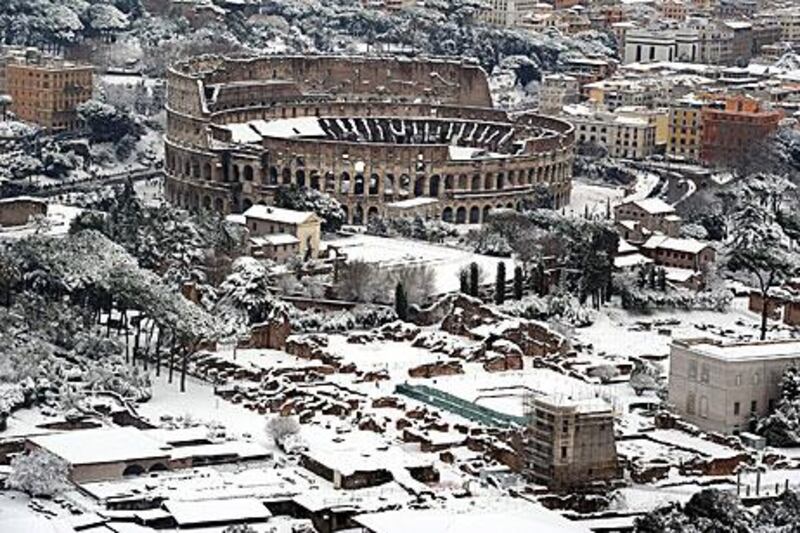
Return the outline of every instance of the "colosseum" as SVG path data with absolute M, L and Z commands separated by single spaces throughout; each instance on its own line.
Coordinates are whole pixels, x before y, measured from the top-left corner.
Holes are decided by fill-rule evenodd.
M 270 204 L 278 187 L 291 184 L 323 191 L 336 197 L 344 205 L 349 223 L 362 224 L 371 217 L 410 211 L 458 223 L 481 223 L 492 208 L 516 208 L 546 187 L 557 208 L 569 202 L 574 151 L 574 127 L 561 120 L 527 113 L 512 115 L 494 108 L 485 72 L 473 63 L 455 60 L 328 56 L 271 56 L 243 59 L 203 56 L 176 64 L 168 72 L 167 132 L 165 138 L 166 197 L 173 203 L 192 209 L 213 209 L 222 213 L 238 213 L 257 203 Z

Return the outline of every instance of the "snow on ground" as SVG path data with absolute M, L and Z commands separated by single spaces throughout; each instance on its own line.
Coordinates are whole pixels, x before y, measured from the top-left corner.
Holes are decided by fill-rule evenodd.
M 186 393 L 181 393 L 179 387 L 179 376 L 176 371 L 173 383 L 168 383 L 166 368 L 160 377 L 152 376 L 152 390 L 153 396 L 151 400 L 137 406 L 137 412 L 158 426 L 162 416 L 168 415 L 174 418 L 189 415 L 192 420 L 199 422 L 218 423 L 222 425 L 231 433 L 243 436 L 251 435 L 253 441 L 270 449 L 274 449 L 274 443 L 266 436 L 265 425 L 269 418 L 240 406 L 230 403 L 215 395 L 213 386 L 190 376 L 186 377 Z
M 47 216 L 41 221 L 31 221 L 27 225 L 10 227 L 4 228 L 0 228 L 0 238 L 19 239 L 39 233 L 45 235 L 62 235 L 68 232 L 71 221 L 81 213 L 83 209 L 76 207 L 55 203 L 48 203 L 48 209 Z
M 582 217 L 588 209 L 589 214 L 605 216 L 609 202 L 612 208 L 623 200 L 631 200 L 647 198 L 659 182 L 659 177 L 652 173 L 646 173 L 640 172 L 633 186 L 633 191 L 629 193 L 628 188 L 621 186 L 611 186 L 588 183 L 577 178 L 573 180 L 573 186 L 569 205 L 566 208 L 566 213 Z
M 755 336 L 759 325 L 759 317 L 746 309 L 746 298 L 736 298 L 728 312 L 670 310 L 638 315 L 630 313 L 618 307 L 606 307 L 602 313 L 598 313 L 594 324 L 588 327 L 575 329 L 575 335 L 580 342 L 592 344 L 595 352 L 621 356 L 658 355 L 669 354 L 669 345 L 673 339 L 700 337 L 710 337 L 734 340 L 740 335 Z M 677 325 L 667 325 L 639 331 L 631 329 L 639 321 L 652 323 L 677 321 Z M 661 327 L 669 330 L 670 334 L 659 334 Z M 712 329 L 699 329 L 705 325 L 713 325 Z M 719 335 L 725 330 L 725 335 Z
M 361 234 L 334 239 L 325 243 L 340 247 L 350 260 L 356 259 L 379 264 L 382 268 L 390 269 L 408 265 L 429 265 L 435 272 L 435 291 L 439 293 L 459 291 L 458 271 L 473 262 L 478 263 L 484 272 L 486 279 L 493 279 L 499 262 L 506 262 L 507 279 L 513 278 L 514 266 L 513 260 L 487 256 L 460 249 L 398 238 L 387 238 Z

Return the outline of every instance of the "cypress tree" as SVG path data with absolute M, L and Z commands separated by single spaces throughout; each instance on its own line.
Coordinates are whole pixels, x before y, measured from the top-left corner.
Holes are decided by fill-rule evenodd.
M 469 294 L 472 296 L 477 297 L 479 292 L 479 268 L 477 262 L 472 262 L 470 265 L 470 272 L 469 270 L 470 277 Z
M 469 271 L 465 269 L 459 270 L 459 276 L 460 292 L 464 294 L 469 294 L 470 290 L 469 275 Z
M 506 271 L 504 262 L 500 262 L 497 266 L 496 280 L 495 285 L 495 303 L 499 305 L 503 303 L 505 299 Z
M 408 304 L 406 292 L 402 283 L 397 283 L 395 291 L 395 310 L 398 316 L 401 320 L 406 321 L 408 317 Z
M 523 296 L 523 271 L 521 266 L 515 266 L 514 277 L 513 291 L 514 299 L 521 300 Z

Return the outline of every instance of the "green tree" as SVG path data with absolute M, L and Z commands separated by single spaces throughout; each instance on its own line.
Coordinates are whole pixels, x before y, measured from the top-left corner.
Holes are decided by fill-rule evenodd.
M 404 287 L 402 283 L 397 283 L 395 290 L 395 310 L 399 318 L 405 322 L 408 318 L 408 302 L 406 292 Z
M 516 266 L 514 273 L 514 280 L 513 291 L 514 299 L 521 300 L 523 296 L 523 270 L 521 266 Z
M 504 262 L 499 262 L 497 266 L 495 285 L 495 289 L 494 298 L 495 303 L 499 305 L 503 303 L 505 299 L 506 277 L 506 270 Z

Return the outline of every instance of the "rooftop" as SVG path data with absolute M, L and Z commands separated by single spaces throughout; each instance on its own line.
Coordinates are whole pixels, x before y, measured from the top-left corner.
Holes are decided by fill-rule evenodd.
M 708 243 L 694 239 L 674 238 L 661 235 L 654 235 L 643 244 L 643 248 L 650 249 L 664 249 L 695 254 L 699 253 L 706 248 L 711 247 Z
M 143 432 L 134 428 L 127 427 L 123 428 L 103 428 L 80 430 L 30 437 L 29 442 L 62 458 L 71 465 L 80 465 L 100 463 L 108 463 L 138 459 L 161 458 L 168 459 L 169 453 L 162 449 L 158 441 L 148 436 Z
M 244 212 L 244 217 L 247 219 L 251 218 L 285 224 L 298 225 L 308 222 L 312 217 L 316 217 L 313 212 L 309 212 L 299 211 L 262 205 L 254 205 Z
M 699 354 L 727 361 L 747 361 L 752 360 L 794 358 L 800 359 L 800 341 L 795 340 L 769 341 L 746 343 L 730 343 L 724 344 L 707 339 L 689 339 L 673 342 L 673 346 L 684 347 Z

